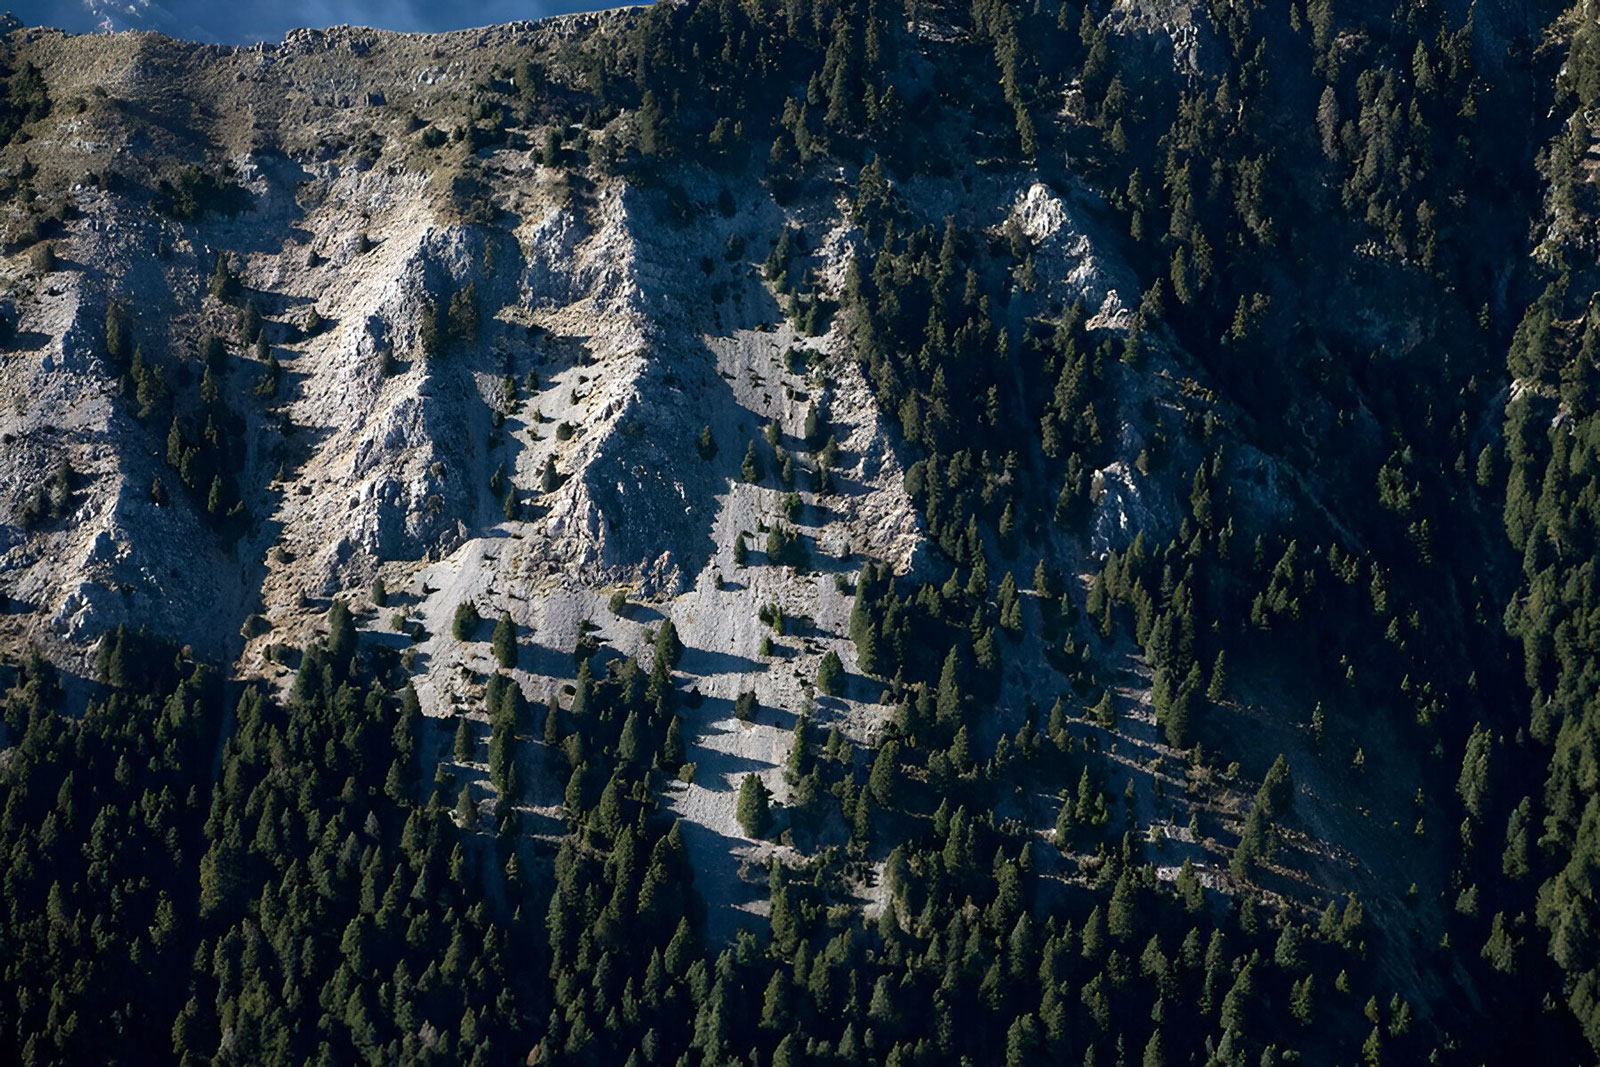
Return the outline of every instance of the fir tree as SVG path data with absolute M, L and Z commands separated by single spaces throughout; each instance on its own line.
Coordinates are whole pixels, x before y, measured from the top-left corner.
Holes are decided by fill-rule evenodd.
M 517 663 L 517 646 L 515 626 L 508 611 L 502 611 L 493 631 L 491 639 L 491 650 L 501 668 L 512 669 Z
M 883 807 L 894 807 L 897 781 L 899 772 L 899 743 L 891 738 L 881 746 L 875 758 L 869 775 L 868 786 L 875 800 Z
M 836 652 L 831 649 L 825 653 L 820 662 L 817 673 L 817 688 L 826 695 L 837 695 L 839 681 L 843 671 L 842 663 Z
M 741 465 L 741 477 L 747 484 L 755 484 L 759 482 L 762 476 L 763 466 L 754 441 L 748 443 L 746 454 Z
M 481 619 L 475 605 L 470 601 L 463 601 L 456 607 L 452 623 L 452 633 L 456 640 L 465 642 L 473 639 Z
M 678 637 L 675 626 L 671 619 L 667 617 L 657 630 L 653 647 L 656 661 L 663 663 L 670 669 L 676 666 L 683 653 L 683 646 Z
M 741 783 L 736 810 L 736 819 L 747 836 L 757 838 L 764 836 L 770 817 L 769 802 L 770 792 L 757 774 L 747 774 Z

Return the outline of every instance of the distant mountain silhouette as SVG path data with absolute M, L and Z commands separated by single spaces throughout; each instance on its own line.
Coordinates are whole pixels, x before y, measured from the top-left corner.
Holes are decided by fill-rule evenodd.
M 617 5 L 576 0 L 485 0 L 481 2 L 441 5 L 412 0 L 294 0 L 282 3 L 253 2 L 220 4 L 198 0 L 172 0 L 168 3 L 134 0 L 113 3 L 106 0 L 25 0 L 11 9 L 27 25 L 51 26 L 78 33 L 111 30 L 147 29 L 184 39 L 227 44 L 243 44 L 280 40 L 288 29 L 346 24 L 370 26 L 404 32 L 439 32 Z

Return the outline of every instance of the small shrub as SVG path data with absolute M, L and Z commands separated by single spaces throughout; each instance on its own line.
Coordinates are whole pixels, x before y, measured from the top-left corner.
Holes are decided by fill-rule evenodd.
M 733 715 L 740 721 L 749 722 L 754 719 L 759 709 L 756 694 L 752 691 L 747 691 L 739 694 L 733 705 Z
M 239 281 L 233 273 L 228 253 L 224 251 L 218 253 L 208 287 L 210 295 L 214 298 L 225 301 L 230 300 L 237 296 L 239 291 Z
M 440 316 L 437 304 L 430 302 L 423 308 L 419 328 L 419 345 L 425 358 L 434 358 L 441 354 L 443 347 L 443 336 L 439 322 Z
M 465 287 L 453 294 L 449 302 L 446 314 L 449 337 L 453 342 L 469 347 L 477 344 L 479 310 L 474 283 L 469 282 Z
M 171 178 L 160 179 L 151 207 L 156 212 L 181 221 L 198 219 L 209 211 L 232 216 L 249 207 L 250 197 L 246 189 L 196 165 L 188 165 Z
M 453 619 L 452 632 L 454 637 L 459 641 L 470 641 L 482 620 L 474 604 L 468 600 L 457 605 Z

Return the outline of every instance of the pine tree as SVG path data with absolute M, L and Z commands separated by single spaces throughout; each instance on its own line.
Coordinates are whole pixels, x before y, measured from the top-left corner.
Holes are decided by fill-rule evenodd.
M 1293 783 L 1290 767 L 1281 752 L 1268 771 L 1256 796 L 1256 806 L 1262 810 L 1264 816 L 1268 818 L 1276 818 L 1286 813 L 1292 805 L 1293 793 Z
M 656 661 L 664 663 L 668 668 L 676 668 L 683 651 L 683 643 L 679 640 L 675 626 L 671 619 L 667 618 L 663 621 L 656 634 L 653 647 Z
M 1310 1025 L 1313 1019 L 1315 1002 L 1314 989 L 1314 975 L 1309 974 L 1291 984 L 1290 999 L 1290 1011 L 1295 1020 L 1303 1026 Z
M 963 699 L 959 684 L 961 666 L 958 651 L 953 645 L 947 653 L 943 665 L 938 685 L 935 709 L 937 721 L 944 726 L 953 727 L 960 720 L 963 710 Z
M 491 641 L 491 650 L 500 666 L 506 670 L 515 667 L 517 660 L 517 647 L 515 626 L 508 611 L 503 611 L 493 630 Z
M 787 533 L 779 523 L 774 523 L 769 529 L 765 545 L 765 552 L 769 563 L 776 566 L 785 563 L 789 553 L 790 542 Z
M 576 727 L 582 731 L 588 717 L 594 709 L 590 706 L 594 701 L 595 685 L 589 661 L 586 657 L 579 664 L 574 684 L 574 692 L 571 704 L 569 709 Z
M 1135 936 L 1138 917 L 1137 901 L 1130 871 L 1124 870 L 1117 882 L 1110 900 L 1107 913 L 1107 928 L 1112 937 L 1126 942 Z
M 856 642 L 857 666 L 861 673 L 869 677 L 876 676 L 879 672 L 879 658 L 875 625 L 868 624 L 862 631 Z
M 1092 711 L 1095 720 L 1099 725 L 1109 728 L 1116 727 L 1116 714 L 1110 691 L 1106 689 Z
M 1230 861 L 1230 872 L 1236 879 L 1243 880 L 1249 878 L 1257 861 L 1263 859 L 1267 850 L 1269 829 L 1267 816 L 1258 803 L 1247 814 L 1238 844 Z
M 1162 1034 L 1159 1028 L 1153 1031 L 1145 1047 L 1142 1060 L 1142 1067 L 1165 1067 L 1166 1061 Z
M 1076 825 L 1074 817 L 1074 803 L 1069 796 L 1062 803 L 1055 826 L 1055 842 L 1058 849 L 1064 853 L 1068 851 L 1072 846 Z
M 619 760 L 631 764 L 641 762 L 647 755 L 645 746 L 644 731 L 638 712 L 632 711 L 627 715 L 618 743 L 617 753 Z
M 757 838 L 764 836 L 770 817 L 769 802 L 770 792 L 760 777 L 754 773 L 746 775 L 741 784 L 736 809 L 736 819 L 747 836 Z
M 791 1024 L 791 1013 L 790 1006 L 792 995 L 788 972 L 780 966 L 775 968 L 766 988 L 760 1020 L 760 1025 L 763 1029 L 787 1032 Z M 779 940 L 775 929 L 774 936 L 775 944 Z M 777 914 L 777 907 L 774 903 L 773 914 Z
M 1526 878 L 1530 872 L 1528 849 L 1528 834 L 1531 817 L 1530 798 L 1524 797 L 1513 811 L 1508 820 L 1505 845 L 1502 854 L 1502 872 L 1509 880 L 1518 881 Z
M 854 813 L 852 819 L 852 843 L 863 850 L 871 846 L 872 835 L 872 825 L 871 818 L 872 796 L 871 791 L 862 791 L 857 793 Z
M 1495 970 L 1503 974 L 1512 975 L 1517 972 L 1517 959 L 1518 939 L 1514 937 L 1508 928 L 1505 913 L 1497 911 L 1492 920 L 1490 934 L 1480 954 Z
M 1492 737 L 1481 723 L 1474 725 L 1466 747 L 1458 780 L 1457 789 L 1469 814 L 1475 819 L 1481 818 L 1488 790 L 1492 745 Z
M 675 713 L 669 721 L 665 739 L 662 746 L 661 757 L 663 766 L 673 770 L 685 763 L 686 750 L 682 735 L 681 719 Z
M 1008 570 L 1003 576 L 996 597 L 996 602 L 999 609 L 999 620 L 1001 627 L 1013 635 L 1019 634 L 1022 627 L 1020 597 L 1013 573 Z
M 497 790 L 503 794 L 507 791 L 514 736 L 507 729 L 498 726 L 492 729 L 489 746 L 489 773 L 491 782 Z
M 238 282 L 231 269 L 228 253 L 223 251 L 218 253 L 209 287 L 210 295 L 218 300 L 231 300 L 238 292 Z
M 826 695 L 837 695 L 839 680 L 843 670 L 842 663 L 836 652 L 830 648 L 824 655 L 819 664 L 817 675 L 817 688 Z
M 963 724 L 957 730 L 951 743 L 949 751 L 949 759 L 953 767 L 961 774 L 965 774 L 972 770 L 973 762 L 970 750 L 970 741 L 967 727 Z
M 1225 651 L 1219 650 L 1214 663 L 1206 693 L 1207 699 L 1214 703 L 1221 703 L 1225 696 L 1226 682 Z
M 881 746 L 875 758 L 869 775 L 868 786 L 875 800 L 883 807 L 890 807 L 894 806 L 899 763 L 899 743 L 891 738 Z
M 1251 956 L 1239 971 L 1233 984 L 1223 1001 L 1220 1013 L 1220 1021 L 1224 1029 L 1242 1034 L 1247 1013 L 1255 994 L 1255 957 Z
M 1035 1017 L 1031 1014 L 1025 1014 L 1014 1019 L 1007 1031 L 1005 1067 L 1024 1067 L 1035 1062 L 1039 1041 Z
M 546 745 L 552 746 L 560 744 L 562 739 L 560 721 L 560 707 L 552 696 L 542 728 L 541 739 Z
M 808 716 L 802 713 L 796 719 L 791 738 L 791 749 L 786 765 L 785 778 L 792 786 L 805 776 L 809 767 L 810 720 Z
M 1185 910 L 1191 915 L 1199 913 L 1204 907 L 1204 889 L 1194 869 L 1192 860 L 1186 856 L 1174 882 L 1179 896 L 1183 901 Z

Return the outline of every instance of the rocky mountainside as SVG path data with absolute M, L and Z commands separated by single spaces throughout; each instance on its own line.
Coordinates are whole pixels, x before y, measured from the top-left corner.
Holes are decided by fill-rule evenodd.
M 614 1062 L 846 1062 L 947 1062 L 1004 1044 L 1008 1062 L 1395 1060 L 1496 1058 L 1526 1023 L 1556 1062 L 1595 1036 L 1593 772 L 1546 770 L 1594 762 L 1574 627 L 1517 605 L 1592 581 L 1576 490 L 1547 456 L 1590 455 L 1561 436 L 1589 410 L 1585 131 L 1558 119 L 1590 96 L 1586 12 L 1536 14 L 1506 5 L 1292 5 L 689 3 L 424 37 L 342 27 L 235 50 L 134 33 L 77 37 L 12 25 L 5 36 L 0 279 L 0 649 L 13 683 L 4 730 L 8 835 L 47 817 L 52 737 L 113 728 L 151 767 L 146 797 L 168 788 L 177 883 L 129 874 L 128 894 L 196 922 L 187 939 L 133 933 L 195 975 L 171 1003 L 125 1004 L 87 978 L 58 1003 L 133 1014 L 180 1058 L 261 1063 L 263 1033 L 288 1033 L 274 1057 Z M 253 1003 L 228 954 L 275 934 L 305 891 L 332 939 L 277 1009 Z M 88 919 L 94 870 L 78 882 L 15 872 L 7 896 L 40 903 L 0 941 L 20 955 Z M 0 1013 L 29 1062 L 70 1057 L 80 1038 L 27 996 Z M 194 731 L 186 762 L 143 752 L 139 722 Z M 496 983 L 463 975 L 463 935 L 499 981 L 502 944 L 531 964 Z M 366 716 L 398 717 L 393 751 L 351 739 Z M 928 1036 L 902 1017 L 929 996 L 952 1023 Z M 651 897 L 681 852 L 686 887 L 675 910 Z

